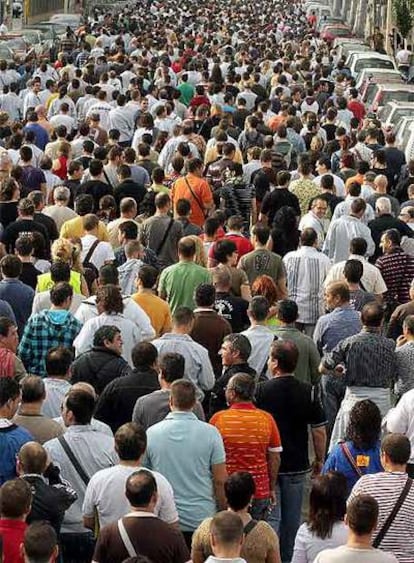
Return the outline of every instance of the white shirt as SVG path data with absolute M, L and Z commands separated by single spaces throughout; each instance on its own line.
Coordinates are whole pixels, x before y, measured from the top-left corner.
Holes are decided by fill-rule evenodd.
M 110 314 L 102 313 L 102 314 L 87 321 L 74 341 L 73 344 L 76 353 L 76 357 L 85 352 L 92 349 L 95 332 L 102 326 L 107 325 L 113 325 L 119 328 L 122 334 L 123 346 L 123 351 L 122 356 L 133 368 L 132 357 L 132 350 L 134 346 L 145 339 L 142 333 L 136 324 L 121 314 Z
M 378 549 L 369 548 L 371 549 L 353 548 L 345 545 L 334 549 L 329 549 L 322 552 L 314 559 L 313 563 L 398 563 L 397 559 L 393 554 L 384 552 Z
M 248 360 L 249 366 L 256 371 L 256 373 L 260 376 L 268 360 L 269 356 L 270 348 L 274 340 L 275 336 L 269 328 L 261 325 L 257 325 L 249 328 L 241 333 L 242 334 L 247 337 L 250 342 L 252 350 Z M 265 373 L 269 373 L 267 369 Z
M 350 254 L 348 259 L 359 260 L 363 265 L 363 273 L 361 281 L 365 291 L 379 295 L 386 292 L 387 288 L 381 273 L 379 269 L 374 265 L 369 263 L 366 258 L 360 255 Z M 325 287 L 330 283 L 334 281 L 345 280 L 343 272 L 346 261 L 346 259 L 332 266 L 324 283 Z
M 317 217 L 313 211 L 310 211 L 301 218 L 298 228 L 301 232 L 306 228 L 313 228 L 316 232 L 318 236 L 318 248 L 322 248 L 326 233 L 328 229 L 329 225 L 329 220 Z
M 153 339 L 155 335 L 155 331 L 151 324 L 149 317 L 141 307 L 132 299 L 128 296 L 123 296 L 124 311 L 123 312 L 125 318 L 130 320 L 135 323 L 141 332 L 144 340 L 149 340 Z M 89 320 L 98 316 L 96 305 L 96 296 L 90 296 L 88 299 L 84 300 L 76 312 L 75 316 L 83 325 Z
M 365 239 L 367 243 L 367 255 L 370 256 L 374 254 L 375 248 L 375 244 L 372 238 L 370 229 L 357 218 L 353 216 L 343 215 L 341 218 L 331 221 L 323 248 L 323 252 L 332 259 L 334 264 L 349 258 L 349 250 L 350 242 L 353 238 L 360 237 Z
M 50 377 L 46 377 L 42 380 L 45 386 L 46 398 L 42 405 L 41 414 L 50 418 L 60 417 L 61 407 L 65 396 L 72 386 L 66 379 Z
M 82 510 L 83 516 L 88 517 L 93 517 L 96 508 L 98 514 L 100 527 L 105 526 L 125 516 L 130 510 L 130 506 L 125 494 L 125 485 L 128 478 L 131 474 L 139 470 L 139 466 L 134 467 L 121 465 L 116 466 L 101 470 L 92 477 L 87 487 Z M 170 524 L 178 521 L 178 515 L 175 503 L 173 490 L 167 479 L 162 475 L 155 471 L 150 471 L 156 480 L 158 497 L 157 503 L 154 510 L 154 514 L 162 520 Z
M 115 260 L 114 252 L 111 244 L 101 240 L 94 250 L 91 257 L 89 258 L 89 262 L 93 264 L 98 270 L 106 263 Z M 94 243 L 98 239 L 93 235 L 88 234 L 81 237 L 82 246 L 81 259 L 83 263 L 90 249 Z
M 313 247 L 303 246 L 297 250 L 288 253 L 282 258 L 286 269 L 287 277 L 287 285 L 289 298 L 297 302 L 299 315 L 297 321 L 307 324 L 315 324 L 317 320 L 324 312 L 323 289 L 323 284 L 326 277 L 331 266 L 331 262 L 327 256 Z
M 414 407 L 413 409 L 414 401 L 414 389 L 413 389 L 403 394 L 400 400 L 395 407 L 390 410 L 385 417 L 386 427 L 389 432 L 397 433 L 401 433 L 405 435 L 409 438 L 411 446 L 411 455 L 408 463 L 414 463 Z
M 325 549 L 337 547 L 346 544 L 349 529 L 342 521 L 334 523 L 331 536 L 323 539 L 310 531 L 307 523 L 303 523 L 298 530 L 295 541 L 293 557 L 290 563 L 308 563 L 313 562 L 316 556 Z
M 50 125 L 55 129 L 59 126 L 64 125 L 66 128 L 69 135 L 74 129 L 75 129 L 76 125 L 75 119 L 69 115 L 68 115 L 60 113 L 51 117 L 49 120 Z
M 32 309 L 32 314 L 37 313 L 43 310 L 48 310 L 51 308 L 50 291 L 49 289 L 48 291 L 36 292 L 33 300 Z M 85 298 L 82 294 L 73 293 L 72 302 L 69 310 L 74 315 L 78 308 Z
M 348 195 L 345 200 L 345 201 L 338 203 L 335 209 L 332 217 L 332 221 L 335 220 L 344 215 L 349 215 L 351 212 L 351 205 L 353 200 L 358 199 L 354 196 Z M 366 225 L 371 221 L 375 219 L 375 214 L 374 210 L 370 204 L 367 204 L 364 214 L 361 221 Z

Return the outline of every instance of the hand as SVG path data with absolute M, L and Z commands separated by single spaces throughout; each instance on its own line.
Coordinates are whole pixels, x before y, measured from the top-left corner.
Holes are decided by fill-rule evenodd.
M 396 343 L 397 347 L 399 347 L 407 343 L 407 340 L 405 336 L 403 335 L 401 335 L 397 338 Z
M 323 462 L 315 459 L 312 464 L 311 467 L 312 469 L 311 478 L 313 478 L 321 474 L 321 473 L 323 466 Z
M 274 490 L 270 490 L 269 495 L 269 499 L 272 506 L 276 505 L 277 498 L 276 497 L 276 491 Z

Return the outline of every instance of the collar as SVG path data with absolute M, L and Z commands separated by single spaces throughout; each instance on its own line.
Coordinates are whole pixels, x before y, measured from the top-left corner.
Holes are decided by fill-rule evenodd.
M 244 402 L 240 402 L 238 403 L 234 403 L 229 407 L 230 409 L 243 410 L 257 410 L 256 406 L 252 403 Z
M 14 423 L 10 420 L 5 418 L 0 418 L 0 428 L 7 428 L 11 426 L 13 426 Z
M 73 433 L 77 434 L 78 433 L 89 432 L 93 432 L 93 429 L 90 423 L 86 425 L 72 425 L 68 427 L 67 426 L 66 433 Z
M 15 529 L 19 529 L 23 531 L 25 530 L 27 526 L 26 522 L 20 520 L 4 519 L 2 517 L 1 522 L 1 526 L 4 528 Z
M 176 339 L 180 340 L 191 341 L 192 343 L 193 339 L 187 334 L 180 334 L 174 333 L 170 332 L 172 333 L 167 333 L 162 335 L 159 340 L 171 340 Z
M 212 308 L 204 307 L 198 307 L 193 311 L 194 313 L 203 312 L 216 313 Z
M 184 419 L 189 419 L 198 420 L 198 419 L 195 414 L 191 411 L 171 411 L 165 418 L 164 420 L 171 419 L 177 419 L 175 420 Z
M 142 511 L 132 511 L 125 515 L 123 518 L 127 518 L 132 517 L 136 518 L 145 517 L 145 518 L 150 517 L 157 518 L 157 517 L 154 513 L 150 512 Z
M 367 261 L 366 257 L 360 255 L 350 254 L 349 259 L 353 259 L 358 260 L 362 262 L 367 262 Z

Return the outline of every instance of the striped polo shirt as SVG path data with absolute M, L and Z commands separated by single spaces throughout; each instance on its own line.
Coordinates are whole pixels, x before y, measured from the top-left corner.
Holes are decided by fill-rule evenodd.
M 261 499 L 269 497 L 269 475 L 267 461 L 267 452 L 282 452 L 280 436 L 277 426 L 272 416 L 268 413 L 255 407 L 252 403 L 235 403 L 227 410 L 218 412 L 211 418 L 210 423 L 218 429 L 223 439 L 226 453 L 226 464 L 228 473 L 231 474 L 237 471 L 247 471 L 251 473 L 254 479 L 256 487 L 255 498 Z
M 355 485 L 352 490 L 349 500 L 360 494 L 369 494 L 377 500 L 379 507 L 379 516 L 377 526 L 373 533 L 374 539 L 391 512 L 397 501 L 407 480 L 407 474 L 400 472 L 385 472 L 373 474 L 363 476 Z M 412 563 L 414 559 L 414 487 L 412 487 L 409 493 L 379 547 L 383 551 L 392 552 L 397 558 L 400 563 Z

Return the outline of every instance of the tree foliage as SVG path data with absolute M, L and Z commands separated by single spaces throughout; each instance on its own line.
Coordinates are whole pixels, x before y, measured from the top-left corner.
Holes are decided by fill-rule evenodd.
M 413 22 L 412 11 L 414 7 L 414 0 L 393 0 L 393 9 L 397 28 L 403 37 L 406 39 L 412 28 Z

